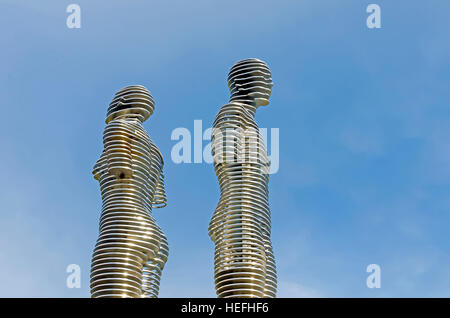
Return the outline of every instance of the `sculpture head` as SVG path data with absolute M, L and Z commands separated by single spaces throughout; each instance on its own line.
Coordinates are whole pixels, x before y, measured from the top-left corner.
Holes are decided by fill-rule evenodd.
M 154 101 L 152 96 L 148 90 L 144 86 L 138 85 L 131 85 L 133 86 L 128 86 L 118 91 L 115 95 L 109 106 L 105 122 L 108 124 L 111 121 L 119 117 L 124 118 L 135 118 L 142 122 L 143 122 L 151 116 L 154 110 Z
M 228 83 L 231 93 L 230 101 L 244 101 L 252 104 L 255 108 L 261 106 L 265 106 L 269 104 L 269 97 L 270 97 L 273 84 L 270 70 L 268 66 L 265 62 L 255 58 L 238 61 L 231 69 L 228 76 Z

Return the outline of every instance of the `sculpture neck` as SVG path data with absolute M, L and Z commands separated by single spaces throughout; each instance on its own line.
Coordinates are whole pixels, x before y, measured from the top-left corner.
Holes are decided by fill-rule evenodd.
M 230 103 L 235 102 L 243 104 L 244 107 L 254 118 L 257 107 L 254 99 L 253 99 L 249 97 L 238 96 L 234 97 L 232 96 L 230 99 Z
M 142 118 L 142 116 L 138 114 L 124 114 L 116 117 L 113 119 L 120 119 L 133 122 L 137 122 L 142 124 L 143 123 Z

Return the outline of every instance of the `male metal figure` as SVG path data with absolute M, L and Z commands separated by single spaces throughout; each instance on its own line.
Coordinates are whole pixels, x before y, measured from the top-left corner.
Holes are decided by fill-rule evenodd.
M 268 198 L 268 185 L 270 164 L 265 146 L 254 117 L 257 107 L 268 105 L 273 84 L 269 68 L 263 61 L 256 59 L 248 59 L 236 63 L 229 72 L 228 83 L 231 93 L 230 102 L 221 108 L 214 121 L 211 144 L 215 170 L 221 191 L 220 199 L 209 226 L 209 234 L 215 245 L 215 284 L 218 297 L 275 297 L 277 280 L 274 256 L 270 239 L 271 230 L 270 213 Z

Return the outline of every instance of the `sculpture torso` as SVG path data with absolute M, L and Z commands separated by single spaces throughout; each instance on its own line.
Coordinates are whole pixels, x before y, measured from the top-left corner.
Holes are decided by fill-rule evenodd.
M 155 297 L 158 293 L 160 275 L 168 256 L 168 248 L 166 239 L 160 228 L 156 224 L 151 212 L 153 207 L 160 207 L 165 206 L 165 198 L 162 173 L 163 161 L 161 154 L 144 129 L 140 121 L 126 118 L 111 120 L 104 130 L 104 150 L 93 171 L 94 176 L 100 183 L 103 204 L 100 222 L 100 234 L 94 252 L 91 273 L 91 289 L 93 297 Z
M 246 108 L 244 104 L 237 102 L 232 102 L 222 107 L 213 124 L 213 131 L 212 150 L 221 192 L 220 200 L 210 223 L 209 230 L 210 237 L 216 243 L 215 262 L 215 278 L 218 297 L 274 297 L 276 292 L 276 279 L 275 264 L 270 239 L 270 213 L 268 201 L 268 175 L 270 166 L 265 145 L 253 116 Z

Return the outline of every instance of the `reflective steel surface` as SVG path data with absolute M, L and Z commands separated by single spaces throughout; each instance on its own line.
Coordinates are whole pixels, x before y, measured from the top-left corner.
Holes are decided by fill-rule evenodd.
M 270 165 L 265 146 L 254 118 L 255 111 L 260 106 L 268 105 L 271 89 L 273 85 L 270 71 L 266 63 L 257 59 L 248 59 L 236 63 L 229 72 L 228 83 L 231 93 L 230 102 L 221 108 L 213 123 L 212 143 L 215 171 L 218 178 L 221 193 L 219 202 L 209 225 L 209 234 L 215 245 L 215 284 L 218 297 L 275 297 L 277 285 L 276 267 L 270 238 L 271 232 L 270 212 L 268 200 L 268 186 Z
M 92 297 L 158 297 L 160 277 L 168 256 L 168 246 L 166 238 L 152 216 L 152 208 L 164 207 L 166 203 L 163 172 L 163 157 L 141 124 L 154 112 L 154 101 L 148 90 L 142 86 L 128 86 L 117 92 L 108 109 L 103 139 L 104 149 L 93 170 L 94 177 L 99 181 L 103 204 L 100 220 L 99 236 L 93 253 L 90 284 Z

